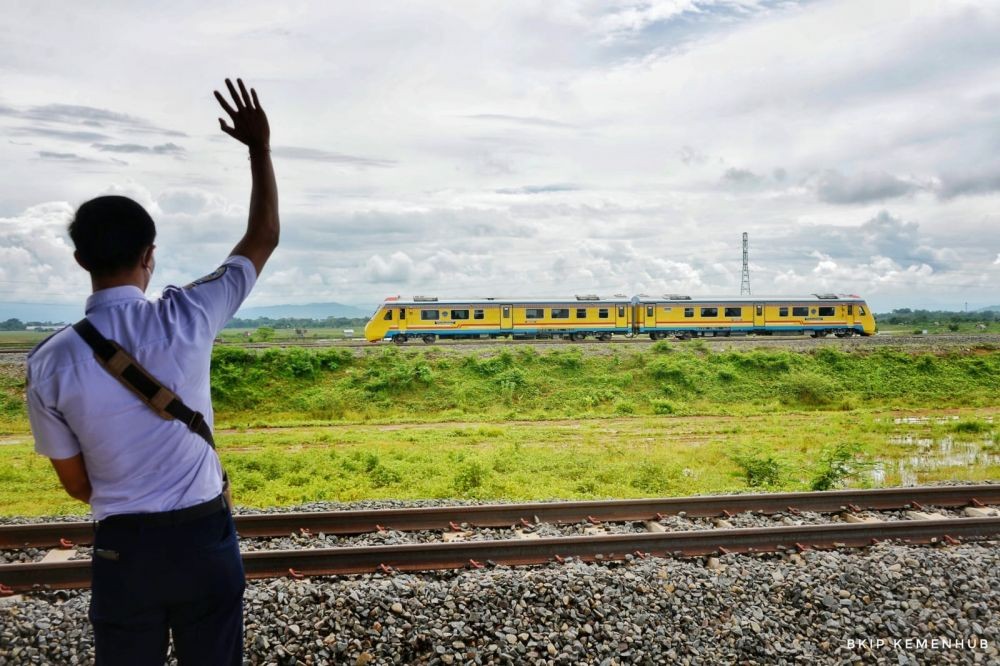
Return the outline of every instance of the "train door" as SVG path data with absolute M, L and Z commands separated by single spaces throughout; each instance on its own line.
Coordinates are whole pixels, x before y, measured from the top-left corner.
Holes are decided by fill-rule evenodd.
M 405 307 L 400 307 L 398 311 L 398 330 L 404 333 L 407 329 L 407 324 L 406 313 L 407 311 Z
M 755 328 L 763 328 L 765 325 L 765 303 L 754 303 L 753 320 L 753 324 Z
M 620 304 L 616 304 L 616 328 L 624 328 L 628 327 L 627 314 L 628 307 L 624 304 L 618 303 Z
M 512 330 L 512 306 L 508 305 L 503 305 L 501 311 L 500 329 L 505 331 Z

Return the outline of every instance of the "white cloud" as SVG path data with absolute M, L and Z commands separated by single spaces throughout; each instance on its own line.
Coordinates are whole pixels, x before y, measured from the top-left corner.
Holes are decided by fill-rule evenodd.
M 220 72 L 245 73 L 270 115 L 281 199 L 282 243 L 252 296 L 254 305 L 327 300 L 370 305 L 386 292 L 553 294 L 567 291 L 735 293 L 740 287 L 740 231 L 750 231 L 754 291 L 861 289 L 882 307 L 963 300 L 991 302 L 999 242 L 1000 164 L 995 156 L 995 111 L 1000 100 L 1000 6 L 987 2 L 773 2 L 749 0 L 624 0 L 620 2 L 390 3 L 244 3 L 238 18 L 225 8 L 184 0 L 168 9 L 115 4 L 92 8 L 9 8 L 0 53 L 5 69 L 0 125 L 10 137 L 0 164 L 0 252 L 8 291 L 19 278 L 35 286 L 17 297 L 69 301 L 81 294 L 65 235 L 44 202 L 62 201 L 59 216 L 101 192 L 127 194 L 148 208 L 159 226 L 157 288 L 210 272 L 243 233 L 250 190 L 245 148 L 218 132 L 212 90 Z M 161 44 L 169 34 L 172 67 L 164 69 Z

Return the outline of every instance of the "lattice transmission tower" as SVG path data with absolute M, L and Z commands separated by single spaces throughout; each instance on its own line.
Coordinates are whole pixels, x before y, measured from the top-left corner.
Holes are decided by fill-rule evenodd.
M 751 292 L 748 257 L 748 233 L 743 231 L 742 238 L 742 271 L 741 292 L 741 296 L 750 296 Z

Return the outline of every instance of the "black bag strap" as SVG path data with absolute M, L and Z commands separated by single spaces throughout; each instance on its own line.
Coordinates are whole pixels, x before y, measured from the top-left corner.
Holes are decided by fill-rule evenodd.
M 85 318 L 72 325 L 74 329 L 93 350 L 98 361 L 107 371 L 164 419 L 176 419 L 183 423 L 193 432 L 199 435 L 215 450 L 215 444 L 212 432 L 204 418 L 203 414 L 190 408 L 175 394 L 154 377 L 133 357 L 117 343 L 105 337 Z

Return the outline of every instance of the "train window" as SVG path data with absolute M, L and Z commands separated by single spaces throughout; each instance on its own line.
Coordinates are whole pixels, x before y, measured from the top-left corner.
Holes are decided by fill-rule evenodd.
M 778 316 L 781 317 L 787 317 L 788 315 L 788 307 L 779 307 L 779 311 Z
M 618 317 L 624 317 L 625 315 L 625 307 L 623 306 L 619 306 L 618 309 Z
M 825 306 L 819 308 L 819 316 L 826 317 L 835 316 L 836 312 L 834 307 Z
M 384 315 L 383 320 L 392 320 L 393 316 L 392 315 L 392 310 L 387 310 Z
M 439 319 L 439 310 L 421 310 L 421 320 L 426 321 L 431 321 Z
M 474 319 L 479 320 L 483 320 L 485 316 L 484 310 L 480 309 L 476 309 L 475 311 L 474 309 Z
M 577 308 L 576 311 L 576 318 L 581 319 L 585 319 L 587 315 L 587 310 L 584 308 Z
M 567 308 L 551 308 L 551 317 L 554 319 L 568 319 L 570 310 Z
M 654 315 L 654 306 L 650 305 L 646 307 L 646 316 L 649 317 L 653 317 Z
M 607 319 L 609 316 L 609 310 L 606 308 L 600 308 L 598 311 L 598 317 L 601 319 Z
M 809 312 L 809 307 L 792 307 L 792 316 L 799 317 L 803 317 L 808 316 Z
M 526 319 L 540 319 L 544 318 L 544 309 L 540 308 L 527 308 L 525 312 L 526 312 Z
M 441 311 L 441 318 L 448 318 L 449 314 L 449 311 Z
M 724 311 L 724 317 L 742 317 L 742 308 L 738 307 L 726 307 Z
M 690 307 L 686 307 L 684 310 L 684 316 L 687 318 L 693 318 L 694 316 L 694 308 Z
M 757 305 L 756 308 L 756 315 L 758 316 L 762 316 L 763 314 L 763 306 L 761 305 Z
M 847 314 L 849 315 L 853 315 L 853 306 L 854 305 L 850 304 L 848 305 L 847 306 Z
M 701 317 L 718 317 L 718 308 L 714 308 L 703 307 L 701 310 Z
M 859 313 L 862 317 L 863 316 L 866 314 L 865 309 L 863 306 L 859 306 Z
M 452 319 L 457 320 L 469 320 L 469 310 L 464 309 L 462 310 L 452 310 Z
M 399 319 L 402 320 L 406 318 L 406 309 L 404 308 L 400 308 L 399 313 Z
M 511 313 L 510 310 L 510 306 L 503 306 L 502 311 L 502 316 L 505 318 L 509 318 Z

